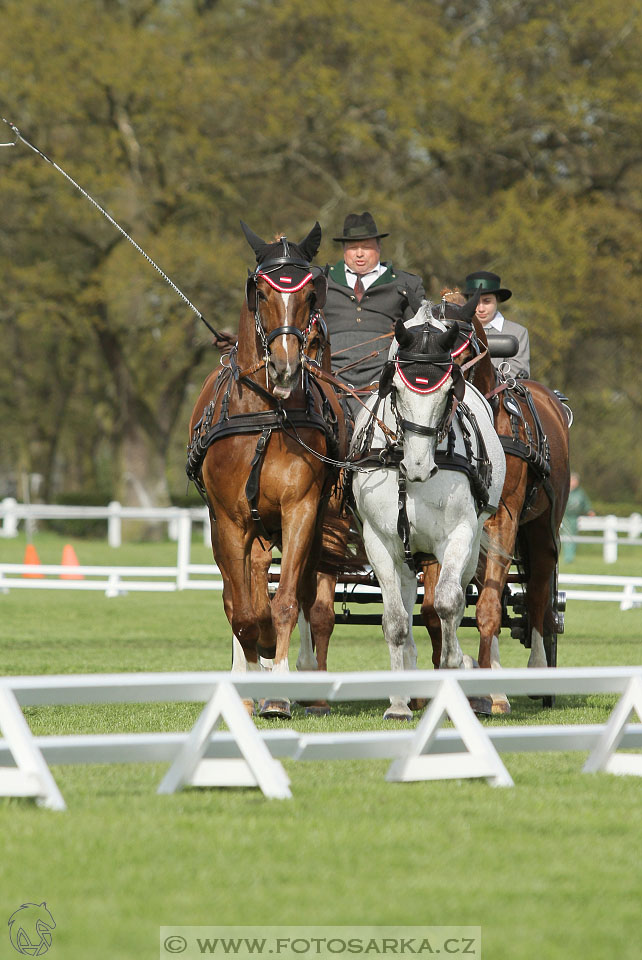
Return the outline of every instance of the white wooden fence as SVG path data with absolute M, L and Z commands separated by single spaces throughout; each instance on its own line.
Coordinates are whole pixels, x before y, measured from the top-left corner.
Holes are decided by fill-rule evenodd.
M 20 503 L 13 498 L 5 498 L 0 503 L 0 537 L 9 538 L 17 536 L 20 522 L 24 521 L 28 531 L 33 531 L 39 520 L 105 520 L 107 524 L 107 540 L 110 547 L 119 548 L 122 544 L 122 521 L 144 521 L 167 524 L 169 539 L 176 540 L 178 536 L 178 528 L 180 520 L 187 516 L 191 523 L 199 523 L 203 525 L 203 535 L 205 544 L 210 546 L 211 540 L 208 511 L 206 507 L 183 508 L 173 507 L 127 507 L 114 500 L 106 506 L 75 506 Z
M 33 529 L 39 520 L 101 519 L 107 521 L 107 539 L 110 546 L 117 547 L 122 546 L 122 521 L 143 520 L 153 523 L 167 523 L 169 539 L 176 540 L 181 519 L 188 515 L 190 523 L 202 524 L 204 544 L 211 544 L 208 513 L 206 507 L 182 508 L 174 507 L 160 508 L 126 507 L 115 501 L 106 506 L 72 506 L 20 503 L 13 498 L 5 498 L 0 503 L 0 537 L 8 538 L 17 536 L 19 524 L 24 521 L 28 529 Z M 580 544 L 597 543 L 602 545 L 604 562 L 612 564 L 617 561 L 619 547 L 629 545 L 642 546 L 642 514 L 634 513 L 626 518 L 610 515 L 603 517 L 579 517 L 578 530 L 583 534 L 600 534 L 574 537 L 566 535 L 562 528 L 562 542 L 574 541 Z
M 70 507 L 18 504 L 12 500 L 9 511 L 3 515 L 10 518 L 8 531 L 2 535 L 17 535 L 17 520 L 14 528 L 14 518 L 47 519 L 101 517 L 114 525 L 109 536 L 110 546 L 120 545 L 122 519 L 153 519 L 169 523 L 171 535 L 177 542 L 177 560 L 175 566 L 126 566 L 117 564 L 101 566 L 78 565 L 70 568 L 61 564 L 38 564 L 0 563 L 0 593 L 12 589 L 43 589 L 48 590 L 69 589 L 104 592 L 109 598 L 135 591 L 156 592 L 173 592 L 179 590 L 223 590 L 220 572 L 214 564 L 195 564 L 191 562 L 192 527 L 195 522 L 203 524 L 204 543 L 210 543 L 210 526 L 206 508 L 172 508 L 152 510 L 145 508 L 126 508 L 116 503 L 104 508 Z M 566 587 L 566 599 L 620 603 L 620 609 L 625 610 L 642 605 L 642 577 L 563 574 L 559 578 L 560 587 Z M 630 542 L 642 544 L 642 540 L 630 537 Z M 0 517 L 7 502 L 0 502 Z M 592 521 L 601 518 L 583 518 Z
M 355 758 L 392 758 L 386 777 L 391 782 L 480 777 L 495 786 L 513 786 L 513 780 L 498 754 L 531 751 L 590 751 L 582 771 L 642 775 L 642 755 L 616 752 L 620 746 L 628 750 L 642 748 L 642 723 L 629 724 L 633 712 L 642 720 L 642 667 L 581 668 L 390 672 L 273 674 L 190 673 L 73 675 L 0 678 L 0 795 L 32 797 L 53 810 L 67 808 L 48 764 L 147 762 L 166 762 L 171 764 L 156 792 L 169 794 L 185 786 L 258 786 L 267 797 L 291 798 L 290 781 L 278 758 L 313 760 Z M 432 701 L 415 729 L 303 734 L 290 727 L 258 731 L 243 707 L 241 698 L 284 697 L 301 700 L 356 701 L 385 699 L 391 695 L 428 698 Z M 24 705 L 181 702 L 206 702 L 190 733 L 166 733 L 33 736 L 21 710 Z M 481 726 L 466 697 L 487 695 L 499 687 L 509 695 L 576 695 L 616 693 L 621 695 L 606 725 Z M 439 729 L 445 717 L 452 721 L 453 729 Z M 221 719 L 227 724 L 228 733 L 217 732 Z

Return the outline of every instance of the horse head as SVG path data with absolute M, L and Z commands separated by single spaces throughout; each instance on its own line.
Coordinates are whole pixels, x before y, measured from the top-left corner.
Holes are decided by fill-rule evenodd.
M 399 468 L 410 482 L 424 482 L 437 472 L 434 455 L 437 444 L 445 434 L 454 397 L 463 399 L 465 385 L 460 369 L 453 361 L 452 349 L 459 335 L 459 326 L 457 320 L 447 329 L 441 332 L 428 322 L 414 331 L 405 327 L 402 321 L 398 321 L 394 332 L 399 345 L 396 356 L 387 364 L 380 380 L 379 392 L 383 396 L 392 392 L 392 403 L 403 440 L 404 455 Z
M 265 242 L 241 221 L 244 233 L 256 256 L 257 266 L 246 283 L 246 302 L 248 311 L 254 317 L 256 355 L 264 360 L 267 374 L 275 395 L 283 399 L 289 397 L 297 382 L 300 373 L 301 359 L 326 298 L 327 278 L 322 273 L 314 278 L 310 264 L 318 249 L 321 237 L 321 229 L 318 221 L 307 236 L 297 244 L 290 243 L 284 235 L 274 242 Z

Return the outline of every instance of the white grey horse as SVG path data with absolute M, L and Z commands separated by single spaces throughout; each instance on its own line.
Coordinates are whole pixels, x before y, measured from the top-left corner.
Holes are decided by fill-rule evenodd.
M 388 643 L 392 670 L 415 669 L 418 656 L 412 633 L 412 616 L 418 586 L 411 556 L 420 553 L 433 555 L 442 566 L 433 601 L 442 625 L 443 640 L 441 668 L 461 668 L 465 663 L 456 632 L 465 610 L 465 589 L 475 573 L 484 521 L 496 510 L 504 483 L 505 457 L 493 425 L 491 410 L 484 398 L 463 377 L 450 352 L 459 332 L 457 324 L 442 332 L 429 324 L 410 330 L 399 320 L 394 332 L 399 346 L 395 357 L 386 364 L 380 380 L 379 395 L 371 398 L 367 407 L 398 439 L 396 456 L 385 431 L 365 409 L 357 417 L 352 445 L 354 454 L 364 445 L 381 453 L 370 469 L 354 474 L 353 487 L 356 509 L 363 526 L 363 539 L 368 558 L 381 587 L 383 603 L 382 629 Z M 407 699 L 393 697 L 385 717 L 408 720 L 411 716 Z

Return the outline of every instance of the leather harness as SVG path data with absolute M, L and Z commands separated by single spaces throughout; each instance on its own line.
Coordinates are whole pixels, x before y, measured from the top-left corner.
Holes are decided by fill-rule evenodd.
M 188 450 L 186 469 L 187 476 L 195 485 L 203 500 L 211 509 L 202 477 L 202 467 L 208 450 L 215 441 L 228 436 L 259 433 L 245 488 L 245 493 L 259 536 L 268 541 L 272 540 L 259 514 L 257 503 L 261 468 L 270 438 L 275 430 L 293 433 L 298 440 L 296 428 L 310 428 L 323 432 L 331 452 L 336 453 L 338 446 L 338 422 L 325 394 L 305 369 L 303 375 L 306 408 L 286 409 L 278 398 L 248 378 L 246 371 L 240 371 L 236 364 L 236 346 L 229 356 L 229 364 L 220 372 L 214 387 L 214 397 L 195 426 Z M 275 405 L 275 409 L 235 415 L 228 414 L 232 385 L 236 382 L 241 382 L 264 399 Z M 217 397 L 224 386 L 225 388 L 218 419 L 213 423 Z M 322 414 L 316 412 L 312 385 L 316 388 L 321 402 Z

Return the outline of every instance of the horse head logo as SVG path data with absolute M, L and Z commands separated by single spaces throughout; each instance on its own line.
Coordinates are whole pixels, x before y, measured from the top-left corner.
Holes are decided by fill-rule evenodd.
M 51 930 L 55 928 L 56 924 L 44 900 L 41 904 L 27 903 L 20 906 L 8 920 L 11 944 L 18 953 L 29 956 L 41 956 L 47 953 L 52 943 Z

